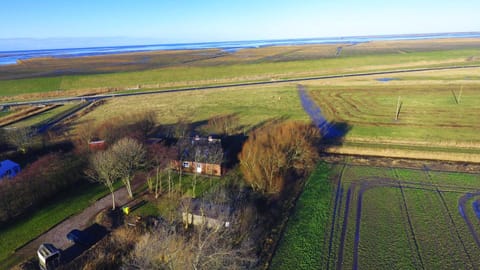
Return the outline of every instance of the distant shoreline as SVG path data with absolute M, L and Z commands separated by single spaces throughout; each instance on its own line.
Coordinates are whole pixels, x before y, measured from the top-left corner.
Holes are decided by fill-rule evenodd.
M 390 41 L 413 40 L 443 39 L 452 38 L 480 38 L 480 32 L 464 32 L 460 33 L 413 34 L 395 35 L 358 36 L 323 38 L 287 39 L 275 40 L 232 41 L 220 42 L 184 43 L 168 44 L 138 45 L 75 48 L 53 49 L 29 50 L 7 51 L 0 51 L 0 65 L 16 65 L 18 61 L 36 58 L 71 58 L 89 56 L 96 56 L 131 53 L 154 51 L 177 50 L 191 50 L 214 49 L 220 49 L 229 52 L 233 52 L 242 49 L 276 46 L 309 45 L 334 44 L 354 44 L 375 41 Z

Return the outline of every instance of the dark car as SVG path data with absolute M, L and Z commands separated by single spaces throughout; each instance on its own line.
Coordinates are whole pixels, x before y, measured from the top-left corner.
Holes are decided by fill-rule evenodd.
M 88 246 L 88 247 L 94 244 L 95 242 L 92 236 L 89 234 L 83 231 L 77 230 L 79 229 L 75 229 L 71 231 L 66 235 L 67 239 L 77 244 L 83 245 L 84 246 Z

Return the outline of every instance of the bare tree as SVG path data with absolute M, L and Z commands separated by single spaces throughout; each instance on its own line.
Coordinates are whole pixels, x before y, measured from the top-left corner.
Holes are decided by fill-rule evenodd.
M 141 132 L 144 139 L 146 139 L 149 133 L 152 132 L 155 127 L 156 123 L 155 119 L 156 115 L 154 111 L 146 111 L 142 113 L 139 113 L 136 117 L 136 125 Z
M 303 175 L 312 169 L 318 156 L 316 142 L 321 137 L 318 129 L 313 126 L 298 122 L 289 122 L 287 123 L 276 123 L 265 126 L 252 132 L 243 147 L 242 151 L 239 156 L 240 164 L 240 168 L 246 180 L 254 190 L 269 194 L 276 194 L 282 191 L 284 187 L 286 178 L 291 175 Z
M 238 127 L 239 117 L 235 114 L 231 114 L 227 115 L 222 115 L 213 117 L 208 120 L 208 125 L 211 131 L 218 133 L 218 134 L 229 135 Z
M 143 145 L 133 139 L 126 137 L 116 142 L 109 151 L 113 156 L 113 158 L 116 162 L 114 168 L 120 178 L 124 184 L 131 199 L 133 196 L 131 185 L 131 181 L 135 173 L 139 168 L 143 167 L 145 163 L 146 151 Z
M 252 269 L 256 265 L 257 261 L 254 251 L 255 243 L 250 235 L 242 235 L 243 232 L 239 232 L 239 226 L 233 225 L 226 227 L 221 226 L 213 227 L 207 225 L 207 222 L 196 226 L 186 231 L 171 229 L 169 225 L 164 225 L 151 232 L 146 234 L 139 240 L 130 256 L 126 261 L 126 267 L 134 267 L 142 269 L 193 269 L 197 270 L 206 269 Z
M 32 143 L 32 137 L 35 132 L 34 128 L 28 127 L 18 127 L 20 128 L 15 128 L 8 130 L 5 135 L 7 141 L 14 146 L 22 153 L 26 153 L 28 149 Z
M 147 179 L 150 191 L 155 191 L 155 197 L 158 198 L 160 192 L 162 194 L 162 180 L 168 169 L 171 165 L 171 160 L 176 159 L 177 155 L 177 151 L 175 147 L 170 147 L 164 144 L 153 144 L 148 146 L 148 151 L 147 151 L 149 167 L 154 170 L 155 177 L 151 176 Z
M 101 183 L 105 185 L 109 190 L 112 196 L 112 210 L 115 210 L 115 205 L 114 182 L 119 178 L 117 167 L 117 163 L 116 159 L 110 151 L 100 151 L 91 156 L 90 163 L 90 168 L 86 172 L 87 176 L 89 176 L 93 181 Z

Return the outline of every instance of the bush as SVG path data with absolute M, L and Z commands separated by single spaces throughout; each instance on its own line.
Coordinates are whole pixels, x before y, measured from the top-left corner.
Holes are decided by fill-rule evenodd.
M 316 127 L 300 122 L 286 122 L 269 124 L 252 132 L 243 147 L 242 151 L 239 156 L 241 170 L 247 183 L 255 190 L 267 194 L 277 194 L 283 191 L 289 177 L 295 179 L 308 174 L 314 166 L 318 157 L 318 150 L 316 145 L 320 137 L 320 133 Z
M 42 157 L 25 168 L 13 179 L 6 179 L 0 182 L 0 224 L 10 221 L 24 213 L 29 209 L 35 208 L 49 199 L 63 189 L 75 183 L 81 178 L 83 162 L 71 156 L 58 153 L 52 153 Z

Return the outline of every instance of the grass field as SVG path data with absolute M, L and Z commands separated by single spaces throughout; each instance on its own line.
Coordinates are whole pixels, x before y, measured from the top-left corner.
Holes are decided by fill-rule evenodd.
M 467 70 L 420 72 L 413 74 L 403 74 L 390 77 L 391 81 L 385 82 L 378 81 L 380 76 L 309 82 L 305 84 L 311 97 L 321 110 L 328 121 L 346 123 L 351 127 L 345 138 L 342 148 L 339 152 L 370 155 L 376 153 L 380 155 L 416 158 L 430 158 L 421 153 L 430 152 L 437 152 L 439 158 L 480 162 L 480 139 L 477 134 L 480 129 L 480 69 L 476 68 Z M 400 105 L 398 120 L 395 119 L 399 97 Z M 408 153 L 409 150 L 419 150 L 419 153 Z
M 295 86 L 262 86 L 187 92 L 152 95 L 147 98 L 140 96 L 109 100 L 106 104 L 99 107 L 79 120 L 79 122 L 93 121 L 98 123 L 118 115 L 134 111 L 152 111 L 156 113 L 158 124 L 163 125 L 173 124 L 180 118 L 186 118 L 200 126 L 206 124 L 206 120 L 214 116 L 232 114 L 237 114 L 239 118 L 238 132 L 247 131 L 251 128 L 266 121 L 277 118 L 308 121 L 308 118 L 301 106 Z
M 78 104 L 66 104 L 50 110 L 40 113 L 36 115 L 10 125 L 7 127 L 28 127 L 38 125 L 45 122 L 48 122 L 49 119 L 51 119 L 55 118 L 55 116 L 59 115 L 75 107 Z
M 68 62 L 64 59 L 54 59 L 32 60 L 25 64 L 10 67 L 0 81 L 0 93 L 3 101 L 23 99 L 32 94 L 41 93 L 45 96 L 72 95 L 66 91 L 91 90 L 106 91 L 123 90 L 139 87 L 145 89 L 211 85 L 215 84 L 236 83 L 335 74 L 411 68 L 459 65 L 472 65 L 480 63 L 480 51 L 478 47 L 479 40 L 465 40 L 463 45 L 445 41 L 437 41 L 437 47 L 430 44 L 430 52 L 428 43 L 417 42 L 389 43 L 373 42 L 345 47 L 342 55 L 335 57 L 336 48 L 341 45 L 291 46 L 241 50 L 232 54 L 227 54 L 211 50 L 200 52 L 156 52 L 149 56 L 141 53 L 137 58 L 129 55 L 110 56 L 101 61 L 96 58 L 80 58 Z M 92 62 L 90 66 L 96 67 L 99 61 L 115 63 L 120 67 L 141 56 L 156 59 L 151 63 L 145 66 L 135 64 L 128 68 L 93 68 L 90 72 L 88 63 Z M 36 73 L 38 62 L 47 64 L 54 61 L 52 73 Z M 65 73 L 54 69 L 69 70 L 69 65 L 75 66 L 80 65 L 78 72 L 70 75 L 57 75 Z M 11 80 L 10 77 L 30 73 L 35 77 Z
M 332 148 L 331 152 L 344 151 L 348 154 L 359 154 L 430 159 L 435 157 L 439 159 L 480 162 L 480 139 L 477 135 L 480 128 L 480 68 L 465 70 L 420 72 L 413 74 L 396 75 L 392 81 L 384 82 L 377 81 L 379 76 L 311 81 L 305 83 L 309 95 L 319 107 L 327 120 L 346 124 L 351 128 L 345 135 L 344 142 L 340 149 Z M 186 118 L 200 125 L 214 115 L 238 114 L 243 131 L 274 118 L 279 118 L 309 121 L 308 115 L 302 110 L 295 83 L 281 85 L 254 86 L 163 94 L 113 99 L 78 121 L 93 121 L 100 122 L 120 114 L 135 111 L 150 110 L 156 113 L 158 122 L 162 125 L 175 123 L 179 118 Z M 394 120 L 399 96 L 402 103 L 398 120 Z M 456 97 L 461 97 L 458 105 Z
M 291 218 L 271 269 L 291 269 L 290 265 L 296 265 L 295 269 L 314 269 L 295 261 L 302 257 L 304 253 L 317 255 L 311 261 L 317 269 L 472 269 L 480 267 L 480 248 L 478 238 L 480 228 L 471 203 L 480 197 L 478 185 L 480 174 L 474 174 L 378 167 L 346 165 L 330 165 L 330 178 L 336 187 L 334 192 L 326 195 L 330 201 L 329 218 L 327 222 L 318 226 L 309 226 L 308 222 L 315 222 L 311 210 L 329 204 L 317 197 L 310 197 L 310 193 L 319 191 L 319 187 L 311 182 L 322 183 L 326 177 L 313 175 L 300 199 L 304 203 L 299 203 L 293 217 L 303 216 L 308 218 L 300 220 Z M 300 239 L 311 242 L 304 245 L 308 250 L 298 252 L 296 247 L 291 244 Z M 318 228 L 325 228 L 322 234 Z M 466 195 L 468 200 L 462 201 Z

